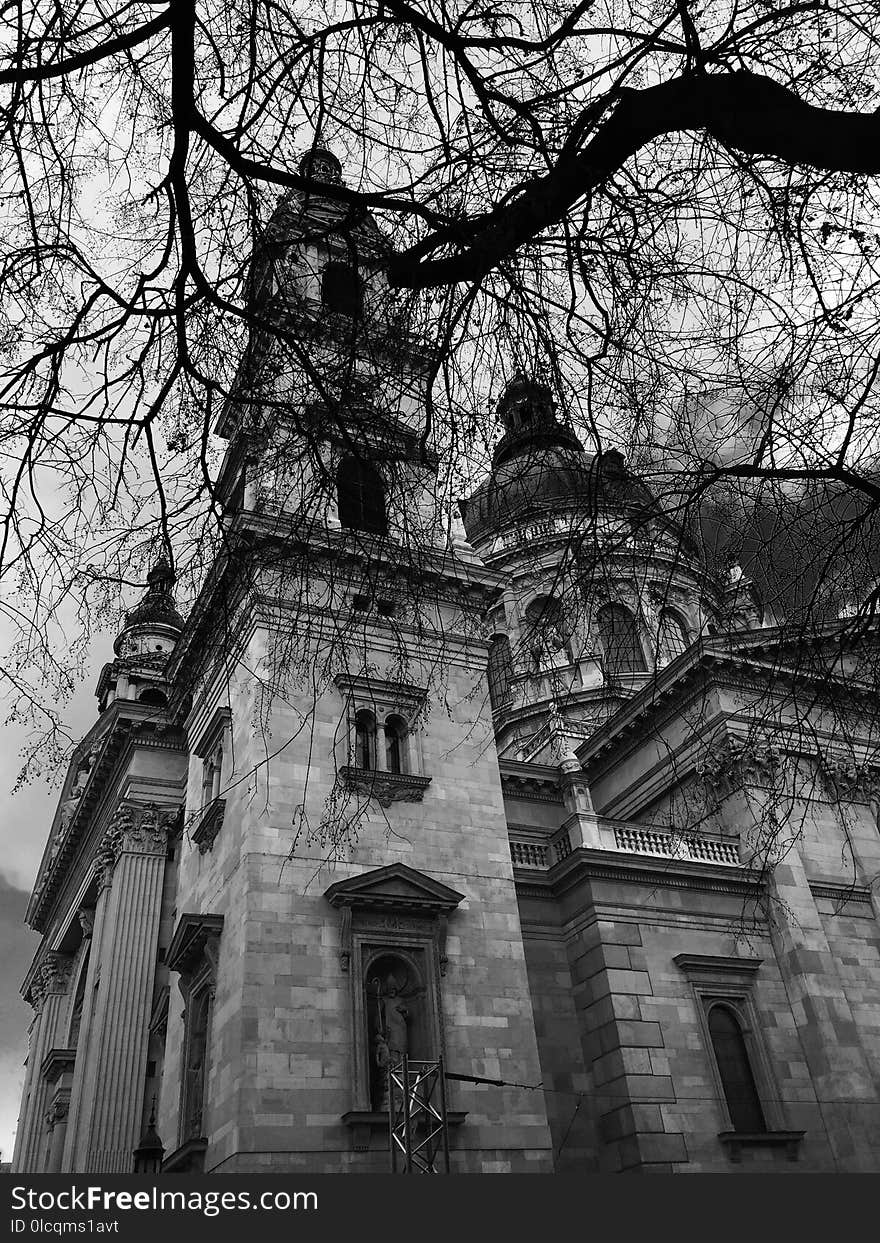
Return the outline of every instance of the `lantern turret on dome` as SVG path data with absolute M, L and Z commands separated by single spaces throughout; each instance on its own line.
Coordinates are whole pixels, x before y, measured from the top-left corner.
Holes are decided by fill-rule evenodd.
M 163 557 L 154 564 L 147 575 L 147 590 L 139 602 L 126 612 L 124 622 L 114 642 L 115 659 L 103 667 L 96 690 L 100 711 L 104 711 L 112 702 L 119 700 L 136 700 L 157 707 L 167 706 L 168 688 L 165 676 L 166 666 L 186 623 L 177 608 L 173 592 L 176 577 L 170 563 Z
M 184 627 L 184 620 L 177 609 L 173 593 L 176 576 L 167 560 L 161 557 L 147 574 L 147 591 L 139 603 L 126 613 L 124 624 L 114 643 L 114 651 L 117 656 L 171 652 Z
M 543 380 L 518 372 L 504 389 L 497 410 L 504 432 L 493 453 L 491 476 L 460 506 L 469 539 L 481 554 L 488 553 L 492 540 L 501 532 L 537 514 L 560 513 L 560 509 L 592 511 L 597 503 L 617 509 L 643 509 L 653 503 L 649 492 L 639 480 L 627 470 L 622 455 L 614 450 L 588 455 L 576 433 L 559 418 L 552 390 Z

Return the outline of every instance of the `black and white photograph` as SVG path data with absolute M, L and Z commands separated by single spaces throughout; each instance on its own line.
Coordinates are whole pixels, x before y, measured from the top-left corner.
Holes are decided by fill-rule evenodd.
M 880 1172 L 880 7 L 864 0 L 0 0 L 0 1159 L 14 1236 L 49 1232 L 191 1239 L 247 1221 L 267 1241 L 343 1212 L 397 1232 L 444 1210 L 430 1184 L 320 1181 L 324 1175 L 552 1175 L 575 1209 L 611 1174 L 809 1175 Z M 517 1178 L 467 1182 L 501 1229 L 516 1219 Z

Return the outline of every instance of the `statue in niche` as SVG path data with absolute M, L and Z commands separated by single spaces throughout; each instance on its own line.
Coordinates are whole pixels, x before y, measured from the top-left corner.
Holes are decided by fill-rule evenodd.
M 395 957 L 384 957 L 375 964 L 376 974 L 371 972 L 367 982 L 367 1016 L 369 1033 L 370 1091 L 372 1107 L 377 1110 L 388 1109 L 388 1069 L 400 1063 L 404 1055 L 410 1056 L 415 1052 L 413 1034 L 420 1017 L 418 999 L 424 992 L 424 988 L 410 978 L 411 974 L 405 963 Z

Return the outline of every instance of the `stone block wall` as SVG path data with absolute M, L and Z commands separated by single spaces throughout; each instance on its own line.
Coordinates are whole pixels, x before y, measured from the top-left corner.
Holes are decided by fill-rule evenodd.
M 236 767 L 227 788 L 223 828 L 204 855 L 184 841 L 176 912 L 218 913 L 224 918 L 212 1029 L 206 1170 L 386 1170 L 388 1133 L 372 1134 L 367 1149 L 341 1118 L 358 1105 L 354 1098 L 353 983 L 341 956 L 340 914 L 322 895 L 331 884 L 398 861 L 465 895 L 448 921 L 446 973 L 438 981 L 445 1059 L 453 1072 L 536 1085 L 541 1077 L 500 785 L 485 698 L 474 694 L 484 652 L 452 661 L 442 702 L 431 703 L 421 734 L 424 773 L 432 778 L 420 802 L 398 801 L 384 808 L 362 791 L 345 791 L 338 785 L 336 748 L 345 711 L 344 695 L 332 684 L 312 703 L 306 695 L 276 694 L 268 722 L 259 721 L 260 695 L 246 669 L 235 673 L 229 698 Z M 451 1134 L 454 1168 L 475 1172 L 549 1169 L 551 1148 L 542 1092 L 452 1083 L 448 1108 L 468 1116 Z M 181 1064 L 182 1001 L 176 1001 L 169 1027 L 167 1064 Z M 161 1106 L 168 1126 L 179 1094 L 179 1071 L 169 1070 Z M 257 632 L 246 657 L 250 669 L 259 668 L 267 637 Z M 197 806 L 200 776 L 195 761 L 190 774 L 190 797 Z M 195 707 L 193 718 L 207 719 L 213 705 Z

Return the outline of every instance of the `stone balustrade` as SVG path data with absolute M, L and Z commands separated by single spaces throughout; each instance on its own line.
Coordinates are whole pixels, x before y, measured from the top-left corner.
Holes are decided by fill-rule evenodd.
M 614 849 L 621 852 L 726 866 L 740 866 L 738 841 L 674 833 L 635 824 L 615 824 L 613 828 Z M 545 870 L 569 856 L 573 849 L 569 831 L 548 832 L 544 841 L 538 836 L 511 836 L 510 843 L 511 858 L 516 867 Z

